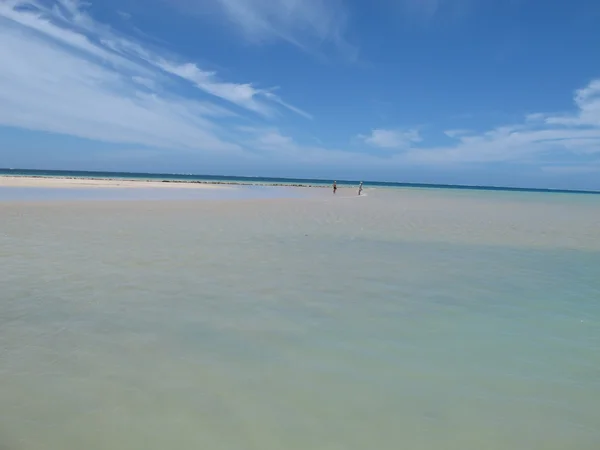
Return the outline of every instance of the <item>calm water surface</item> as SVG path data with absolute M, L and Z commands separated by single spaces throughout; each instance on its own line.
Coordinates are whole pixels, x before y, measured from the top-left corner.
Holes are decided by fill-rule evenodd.
M 312 195 L 308 190 L 280 187 L 248 186 L 250 185 L 212 189 L 208 188 L 142 188 L 138 187 L 132 188 L 120 188 L 116 187 L 102 188 L 95 187 L 89 188 L 68 187 L 70 188 L 16 187 L 0 186 L 0 202 L 15 201 L 92 201 L 96 200 L 107 201 L 130 201 L 135 200 L 139 201 L 176 200 L 214 200 L 284 198 L 300 198 Z
M 284 449 L 597 450 L 600 445 L 600 219 L 599 203 L 561 201 L 548 194 L 540 199 L 510 196 L 368 191 L 367 198 L 312 198 L 288 200 L 56 203 L 0 203 L 0 450 L 141 449 Z

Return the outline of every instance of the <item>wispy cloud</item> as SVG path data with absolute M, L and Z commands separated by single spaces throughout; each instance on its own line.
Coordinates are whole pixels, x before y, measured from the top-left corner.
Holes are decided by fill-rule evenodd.
M 467 135 L 472 133 L 468 130 L 460 129 L 453 129 L 449 130 L 445 130 L 444 133 L 447 136 L 451 138 L 455 138 L 460 136 L 463 135 Z
M 142 76 L 132 76 L 132 81 L 143 87 L 147 88 L 150 91 L 156 91 L 159 89 L 159 85 L 153 80 Z
M 158 62 L 157 65 L 166 72 L 180 77 L 192 83 L 200 89 L 210 94 L 228 101 L 243 108 L 268 116 L 272 114 L 272 107 L 260 101 L 258 97 L 262 95 L 262 91 L 255 88 L 250 84 L 240 84 L 218 81 L 214 72 L 209 72 L 198 68 L 195 64 L 189 63 L 177 65 L 167 62 Z
M 123 20 L 130 20 L 131 18 L 131 14 L 127 12 L 119 10 L 117 13 Z
M 403 150 L 408 148 L 422 140 L 417 129 L 403 130 L 374 129 L 369 135 L 359 135 L 358 138 L 362 140 L 367 144 L 371 146 L 389 150 Z
M 427 141 L 416 129 L 373 129 L 369 135 L 357 135 L 360 140 L 369 146 L 389 150 L 386 164 L 430 166 L 501 163 L 519 163 L 540 168 L 549 173 L 595 173 L 600 165 L 600 80 L 592 80 L 588 85 L 575 91 L 573 100 L 575 108 L 574 112 L 561 114 L 535 113 L 524 116 L 522 122 L 498 126 L 486 131 L 479 132 L 462 129 L 452 129 L 442 132 L 455 142 L 448 145 L 438 146 L 427 145 Z M 580 163 L 585 160 L 591 163 L 584 165 Z M 371 164 L 379 164 L 374 158 Z
M 277 128 L 266 128 L 244 127 L 240 130 L 246 135 L 241 139 L 245 146 L 259 151 L 271 161 L 275 160 L 284 161 L 292 161 L 296 164 L 318 164 L 337 167 L 346 166 L 357 166 L 377 163 L 376 159 L 365 153 L 353 153 L 343 150 L 316 145 L 299 143 L 291 136 L 285 134 Z
M 405 11 L 414 16 L 415 15 L 425 19 L 430 19 L 436 15 L 444 2 L 444 0 L 404 0 L 400 3 L 403 5 Z
M 576 91 L 574 95 L 575 112 L 568 114 L 557 114 L 537 113 L 526 115 L 521 123 L 497 127 L 491 130 L 481 133 L 451 130 L 445 132 L 448 136 L 457 139 L 453 146 L 413 149 L 406 155 L 410 160 L 421 163 L 520 162 L 533 162 L 542 163 L 546 159 L 560 155 L 564 158 L 585 155 L 600 155 L 600 80 L 593 80 L 585 87 Z
M 67 134 L 103 141 L 175 148 L 194 148 L 206 150 L 239 151 L 241 147 L 228 139 L 223 119 L 217 124 L 212 118 L 239 119 L 239 115 L 224 105 L 240 107 L 242 111 L 253 112 L 272 117 L 282 107 L 305 116 L 309 115 L 268 92 L 256 89 L 249 83 L 235 83 L 218 80 L 216 73 L 203 71 L 192 63 L 174 64 L 171 55 L 165 55 L 94 20 L 76 0 L 59 0 L 50 3 L 33 0 L 0 0 L 0 81 L 0 124 L 5 125 Z M 200 91 L 225 104 L 220 105 L 206 98 L 183 98 L 170 88 L 178 79 L 192 81 Z
M 450 21 L 455 22 L 459 21 L 471 13 L 473 9 L 488 0 L 398 0 L 392 4 L 397 8 L 399 8 L 400 12 L 407 22 L 421 24 L 421 25 L 428 24 L 442 20 L 446 22 Z
M 2 28 L 0 38 L 5 45 L 0 46 L 0 57 L 7 65 L 0 69 L 0 122 L 4 125 L 66 134 L 103 141 L 175 148 L 203 148 L 209 150 L 233 150 L 239 148 L 234 144 L 228 143 L 217 137 L 218 131 L 206 117 L 220 112 L 207 103 L 185 102 L 177 98 L 161 97 L 136 91 L 132 81 L 92 63 L 85 62 L 48 43 L 29 38 L 23 39 L 24 34 Z
M 264 95 L 272 101 L 308 119 L 313 119 L 313 116 L 305 111 L 290 104 L 286 102 L 278 96 L 272 92 L 267 91 L 263 91 L 262 94 Z
M 178 76 L 192 83 L 200 89 L 210 94 L 228 101 L 241 107 L 261 114 L 267 116 L 272 116 L 274 113 L 273 103 L 277 104 L 306 118 L 312 119 L 312 116 L 306 112 L 285 102 L 278 96 L 271 92 L 272 88 L 268 90 L 264 89 L 259 89 L 249 83 L 241 84 L 237 84 L 218 80 L 214 72 L 205 71 L 199 68 L 195 64 L 189 63 L 178 65 L 173 64 L 166 61 L 154 61 L 152 62 L 168 73 Z M 270 101 L 269 105 L 266 101 Z
M 355 58 L 358 50 L 346 40 L 345 35 L 348 16 L 343 0 L 208 0 L 214 5 L 245 39 L 253 43 L 261 43 L 276 40 L 282 40 L 307 51 L 313 51 L 321 47 L 325 44 L 333 45 L 347 57 L 351 59 Z M 188 10 L 206 11 L 206 0 L 183 0 L 175 4 L 182 5 Z

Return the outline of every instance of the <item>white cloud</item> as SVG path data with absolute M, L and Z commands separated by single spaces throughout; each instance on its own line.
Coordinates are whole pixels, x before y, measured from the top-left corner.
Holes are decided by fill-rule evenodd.
M 285 150 L 296 149 L 296 145 L 291 137 L 282 135 L 278 130 L 268 130 L 256 137 L 255 145 L 256 147 L 265 149 L 278 150 L 282 149 Z
M 137 91 L 128 77 L 67 52 L 61 47 L 15 28 L 0 27 L 0 60 L 5 62 L 0 71 L 0 122 L 4 125 L 65 134 L 103 141 L 173 148 L 201 148 L 209 150 L 238 150 L 238 146 L 218 138 L 218 129 L 205 117 L 217 113 L 210 103 L 186 102 L 181 99 L 162 97 Z
M 413 129 L 409 130 L 399 130 L 373 129 L 370 135 L 359 135 L 358 137 L 366 143 L 372 146 L 385 149 L 400 150 L 406 149 L 410 147 L 414 144 L 420 142 L 421 138 L 418 130 Z
M 171 75 L 176 76 L 191 83 L 204 92 L 232 103 L 238 106 L 268 117 L 275 115 L 276 111 L 275 105 L 279 105 L 306 118 L 313 118 L 310 114 L 286 102 L 271 92 L 276 88 L 258 89 L 250 83 L 232 83 L 219 80 L 215 72 L 203 70 L 193 63 L 187 62 L 179 63 L 155 54 L 138 43 L 126 39 L 113 37 L 113 39 L 102 39 L 103 44 L 121 55 L 138 58 Z
M 468 130 L 460 129 L 454 129 L 450 130 L 445 130 L 444 133 L 447 137 L 454 138 L 458 137 L 462 135 L 466 135 L 472 133 Z
M 574 99 L 574 102 L 578 109 L 577 115 L 569 115 L 553 117 L 546 117 L 545 122 L 549 124 L 569 126 L 588 126 L 600 128 L 600 79 L 592 81 L 585 87 L 576 91 Z
M 264 131 L 260 137 L 246 144 L 250 146 L 288 155 L 293 159 L 310 159 L 319 163 L 319 157 L 333 164 L 344 164 L 348 161 L 357 161 L 373 169 L 378 167 L 427 166 L 443 166 L 468 164 L 517 163 L 544 169 L 547 173 L 591 173 L 596 171 L 600 161 L 600 109 L 598 105 L 600 93 L 600 80 L 595 80 L 574 93 L 574 101 L 577 108 L 574 113 L 561 115 L 542 113 L 528 114 L 521 123 L 499 126 L 485 132 L 477 132 L 466 130 L 446 130 L 443 134 L 455 140 L 454 144 L 442 146 L 427 146 L 416 129 L 375 129 L 368 135 L 358 135 L 359 139 L 367 145 L 389 150 L 378 155 L 359 154 L 301 144 L 275 130 Z M 583 158 L 592 162 L 585 167 L 594 167 L 594 170 L 584 170 L 582 163 Z
M 364 169 L 368 167 L 372 169 L 378 166 L 383 167 L 388 161 L 365 153 L 355 152 L 300 143 L 290 136 L 284 134 L 276 128 L 258 128 L 246 127 L 240 130 L 249 137 L 243 141 L 245 146 L 258 150 L 271 162 L 277 162 L 288 165 L 292 160 L 295 165 L 313 166 L 313 170 L 317 171 L 321 168 L 339 170 L 346 168 Z
M 158 66 L 167 72 L 180 77 L 192 83 L 200 89 L 210 94 L 228 101 L 244 108 L 261 114 L 266 116 L 270 116 L 274 113 L 272 107 L 260 101 L 259 97 L 269 98 L 265 95 L 265 92 L 255 88 L 250 84 L 238 84 L 218 81 L 214 72 L 209 72 L 198 68 L 195 64 L 189 63 L 181 65 L 176 65 L 166 62 L 157 62 Z
M 412 149 L 404 156 L 411 162 L 425 164 L 510 162 L 539 163 L 557 155 L 572 158 L 582 155 L 600 155 L 600 80 L 593 80 L 585 87 L 576 91 L 574 95 L 574 102 L 577 109 L 574 113 L 561 115 L 542 113 L 536 113 L 525 116 L 522 123 L 498 127 L 482 133 L 447 131 L 444 133 L 458 142 L 451 146 Z
M 313 116 L 305 111 L 290 104 L 281 99 L 280 97 L 270 92 L 263 91 L 263 94 L 272 101 L 308 119 L 313 119 Z
M 572 114 L 554 115 L 543 113 L 525 116 L 521 123 L 499 126 L 484 132 L 477 132 L 466 130 L 448 130 L 444 132 L 449 138 L 456 140 L 454 144 L 443 146 L 426 146 L 417 130 L 397 130 L 375 129 L 368 135 L 358 135 L 366 145 L 392 150 L 375 154 L 351 152 L 300 143 L 276 129 L 257 130 L 247 127 L 241 130 L 252 137 L 243 141 L 246 146 L 263 151 L 270 161 L 287 160 L 304 167 L 330 167 L 340 171 L 350 171 L 360 178 L 366 173 L 403 173 L 416 166 L 426 170 L 441 170 L 449 174 L 453 170 L 478 170 L 494 163 L 504 163 L 519 164 L 541 174 L 566 178 L 581 175 L 593 176 L 600 171 L 600 126 L 592 126 L 600 117 L 600 111 L 595 108 L 598 82 L 594 81 L 574 94 L 577 110 Z M 559 118 L 569 120 L 557 125 L 552 119 Z
M 51 10 L 34 1 L 29 2 L 13 0 L 0 0 L 0 18 L 3 22 L 3 28 L 16 24 L 21 25 L 25 31 L 38 33 L 75 51 L 79 51 L 89 57 L 109 63 L 117 67 L 131 69 L 137 66 L 105 49 L 93 44 L 85 35 L 75 30 L 82 21 L 80 13 L 71 17 L 69 21 L 73 24 L 70 30 L 55 24 L 66 22 L 64 11 L 58 8 L 59 5 L 67 5 L 69 11 L 72 7 L 72 0 L 62 0 Z M 27 5 L 30 9 L 22 10 Z
M 149 90 L 154 91 L 158 90 L 158 85 L 154 80 L 140 76 L 132 76 L 132 81 L 133 81 L 139 85 L 145 87 Z
M 169 58 L 137 41 L 118 34 L 108 27 L 94 20 L 76 0 L 58 0 L 49 5 L 36 0 L 0 0 L 0 82 L 0 124 L 4 125 L 65 134 L 111 142 L 164 147 L 227 151 L 241 151 L 241 147 L 227 140 L 227 130 L 212 121 L 214 117 L 240 118 L 225 107 L 203 99 L 186 99 L 171 93 L 175 81 L 183 74 L 169 68 L 194 67 L 197 87 L 205 93 L 245 110 L 267 115 L 275 115 L 278 106 L 307 115 L 267 92 L 254 89 L 250 83 L 234 83 L 217 80 L 216 74 L 203 71 L 191 63 L 174 65 Z

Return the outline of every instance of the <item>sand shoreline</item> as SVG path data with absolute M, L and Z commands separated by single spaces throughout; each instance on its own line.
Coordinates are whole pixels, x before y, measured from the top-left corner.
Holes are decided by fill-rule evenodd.
M 227 189 L 231 187 L 223 186 L 212 183 L 180 182 L 175 181 L 127 179 L 115 178 L 97 178 L 91 177 L 87 178 L 73 177 L 55 177 L 33 176 L 8 176 L 2 175 L 0 178 L 0 187 L 32 187 L 55 188 L 174 188 L 217 189 Z
M 236 186 L 295 187 L 312 188 L 329 188 L 330 186 L 324 185 L 289 183 L 258 183 L 239 181 L 187 180 L 171 180 L 165 179 L 153 180 L 149 179 L 84 177 L 58 177 L 38 175 L 29 175 L 25 176 L 15 175 L 0 175 L 0 187 L 50 187 L 65 188 L 76 187 L 83 188 L 92 187 L 111 188 L 115 187 L 122 188 L 174 188 L 192 188 L 225 189 L 232 188 Z

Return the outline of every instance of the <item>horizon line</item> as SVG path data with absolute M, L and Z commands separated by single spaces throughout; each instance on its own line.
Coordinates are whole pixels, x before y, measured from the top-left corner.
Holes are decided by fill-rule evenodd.
M 330 184 L 335 181 L 339 184 L 357 184 L 361 181 L 355 180 L 310 178 L 255 176 L 219 175 L 185 173 L 151 172 L 114 171 L 92 170 L 43 169 L 11 168 L 0 168 L 0 176 L 7 175 L 13 172 L 53 172 L 57 174 L 75 173 L 84 174 L 105 174 L 148 175 L 165 178 L 172 177 L 191 177 L 202 180 L 203 178 L 208 181 L 212 178 L 218 178 L 240 180 L 253 180 L 257 179 L 268 180 L 274 180 L 282 182 L 315 182 L 321 184 Z M 385 181 L 368 181 L 362 181 L 366 186 L 396 187 L 414 187 L 436 189 L 488 190 L 505 191 L 561 193 L 592 194 L 600 195 L 600 190 L 545 188 L 532 188 L 513 186 L 480 185 L 432 183 Z M 44 177 L 44 175 L 35 175 L 39 177 Z

